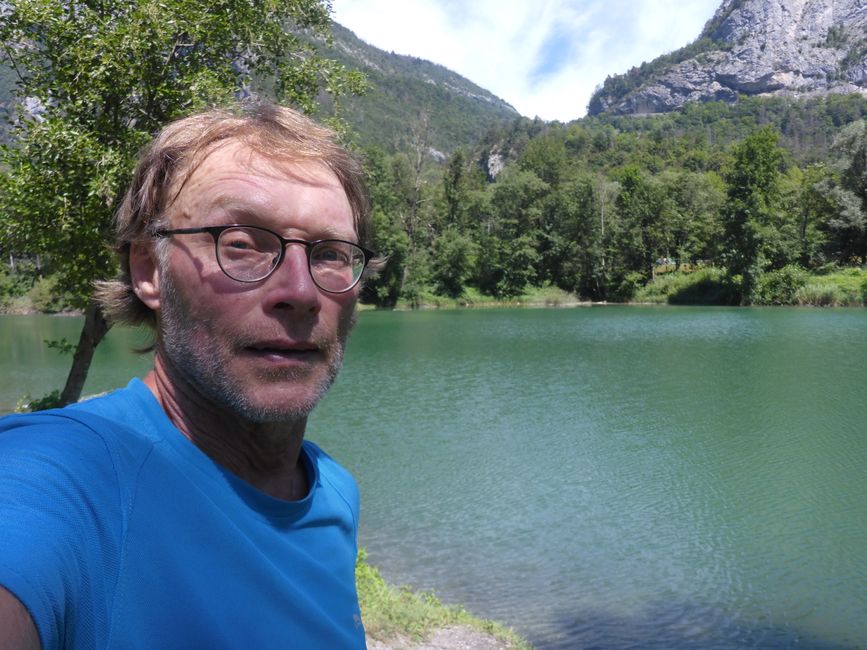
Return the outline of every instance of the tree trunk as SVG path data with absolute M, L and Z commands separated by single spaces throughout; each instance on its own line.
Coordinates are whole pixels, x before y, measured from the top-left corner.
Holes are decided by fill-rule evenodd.
M 110 327 L 103 315 L 100 306 L 91 299 L 85 311 L 85 320 L 77 347 L 75 351 L 71 368 L 59 400 L 59 405 L 63 406 L 77 401 L 80 397 L 92 360 L 95 348 L 104 337 Z

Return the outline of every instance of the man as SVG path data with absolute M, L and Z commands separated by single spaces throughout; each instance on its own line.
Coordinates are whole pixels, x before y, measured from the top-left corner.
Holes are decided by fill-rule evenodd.
M 98 292 L 107 314 L 117 322 L 151 325 L 155 334 L 153 371 L 120 390 L 64 409 L 4 418 L 0 429 L 0 648 L 325 648 L 365 647 L 354 581 L 359 493 L 349 474 L 304 436 L 306 418 L 336 377 L 353 321 L 360 280 L 373 254 L 362 246 L 369 235 L 368 214 L 357 161 L 335 142 L 332 133 L 291 110 L 265 105 L 239 115 L 213 111 L 170 124 L 143 154 L 117 218 L 121 279 L 101 285 Z

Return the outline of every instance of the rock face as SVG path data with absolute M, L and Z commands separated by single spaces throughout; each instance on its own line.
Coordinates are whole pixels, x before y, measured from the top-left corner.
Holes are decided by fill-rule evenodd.
M 780 95 L 804 97 L 834 93 L 859 93 L 867 97 L 867 0 L 724 0 L 697 40 L 691 45 L 623 75 L 608 79 L 591 100 L 589 113 L 641 114 L 671 111 L 691 101 L 736 101 L 739 95 Z

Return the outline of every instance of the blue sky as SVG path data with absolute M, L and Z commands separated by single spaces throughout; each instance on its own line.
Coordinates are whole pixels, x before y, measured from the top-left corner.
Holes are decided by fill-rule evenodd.
M 504 99 L 525 116 L 565 121 L 584 116 L 591 93 L 609 75 L 618 74 L 693 41 L 723 0 L 543 0 L 332 0 L 334 19 L 367 42 L 385 50 L 427 59 L 448 67 Z

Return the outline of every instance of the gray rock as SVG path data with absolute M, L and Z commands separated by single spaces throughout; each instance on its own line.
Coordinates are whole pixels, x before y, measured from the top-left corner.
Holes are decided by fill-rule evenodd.
M 591 113 L 641 114 L 670 111 L 694 101 L 736 101 L 740 95 L 775 95 L 806 97 L 836 93 L 859 93 L 867 98 L 867 0 L 724 0 L 694 45 L 667 56 L 669 63 L 654 62 L 649 66 L 660 68 L 636 87 L 614 90 L 615 84 L 603 87 L 591 101 Z M 706 45 L 702 48 L 695 47 L 700 42 Z

